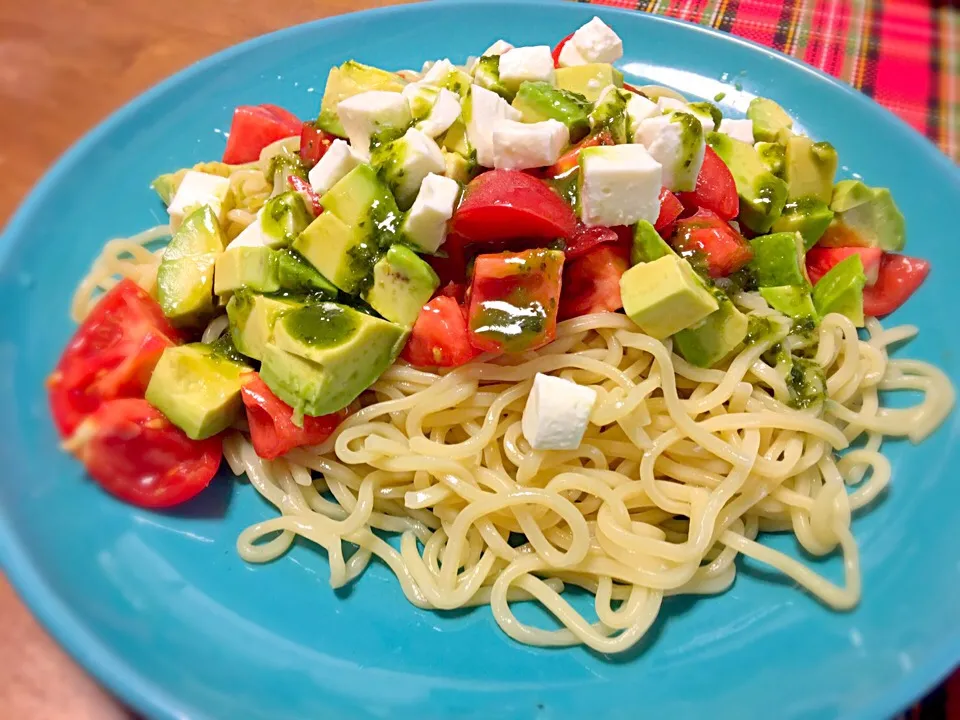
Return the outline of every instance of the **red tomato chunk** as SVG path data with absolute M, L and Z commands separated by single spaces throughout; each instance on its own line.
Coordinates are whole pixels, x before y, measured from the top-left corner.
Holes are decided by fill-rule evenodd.
M 240 106 L 235 109 L 230 131 L 222 161 L 228 164 L 242 164 L 258 160 L 261 150 L 275 141 L 301 134 L 302 123 L 295 115 L 275 105 L 264 104 L 256 106 Z
M 704 158 L 694 191 L 681 193 L 677 196 L 688 212 L 702 209 L 711 211 L 724 220 L 731 220 L 739 214 L 739 199 L 734 179 L 728 167 L 712 148 L 706 146 Z
M 623 307 L 620 289 L 620 279 L 629 267 L 629 251 L 617 245 L 603 245 L 595 248 L 585 255 L 568 263 L 564 270 L 559 313 L 559 319 L 563 320 L 587 314 L 616 311 Z
M 710 276 L 714 278 L 727 276 L 749 263 L 753 255 L 752 247 L 736 230 L 710 210 L 700 209 L 690 217 L 679 220 L 676 224 L 676 231 L 670 242 L 681 255 L 690 256 L 694 263 L 702 259 Z
M 400 357 L 417 367 L 454 367 L 467 363 L 479 354 L 468 339 L 467 323 L 464 311 L 456 298 L 446 294 L 442 294 L 435 297 L 422 308 L 414 325 L 409 339 Z M 452 283 L 443 289 L 457 293 L 462 291 Z

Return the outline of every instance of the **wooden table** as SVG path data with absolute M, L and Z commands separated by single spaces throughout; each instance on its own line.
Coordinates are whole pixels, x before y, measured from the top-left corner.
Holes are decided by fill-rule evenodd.
M 201 58 L 250 37 L 317 18 L 385 5 L 399 4 L 405 0 L 284 0 L 272 3 L 247 0 L 5 0 L 0 3 L 0 109 L 0 227 L 44 171 L 78 137 L 120 105 L 163 78 Z M 0 658 L 4 658 L 0 681 L 0 717 L 21 720 L 111 720 L 129 715 L 62 652 L 37 624 L 0 575 Z

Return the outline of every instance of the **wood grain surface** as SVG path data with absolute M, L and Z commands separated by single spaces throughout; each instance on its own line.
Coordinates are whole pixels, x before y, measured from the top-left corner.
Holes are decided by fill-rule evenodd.
M 168 75 L 208 55 L 243 40 L 281 28 L 318 18 L 401 2 L 393 0 L 162 0 L 0 0 L 0 147 L 0 227 L 4 224 L 27 192 L 49 166 L 77 138 L 119 106 Z M 65 654 L 36 623 L 4 578 L 0 577 L 0 718 L 22 720 L 112 720 L 130 715 Z

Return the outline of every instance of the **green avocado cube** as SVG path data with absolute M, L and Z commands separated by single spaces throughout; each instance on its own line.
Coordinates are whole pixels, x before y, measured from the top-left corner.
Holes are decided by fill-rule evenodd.
M 817 314 L 810 291 L 806 288 L 794 285 L 772 287 L 759 287 L 759 292 L 770 307 L 794 319 L 817 318 Z
M 651 262 L 667 255 L 675 255 L 674 251 L 663 239 L 649 221 L 641 220 L 635 225 L 631 251 L 631 264 L 635 265 L 639 263 Z
M 799 232 L 803 238 L 804 250 L 808 250 L 814 246 L 826 231 L 834 217 L 834 213 L 822 200 L 814 196 L 804 196 L 787 202 L 780 217 L 774 222 L 772 230 L 776 232 Z
M 169 205 L 176 192 L 177 187 L 179 183 L 175 173 L 166 173 L 159 176 L 152 181 L 151 186 L 157 193 L 165 205 Z
M 341 66 L 332 68 L 329 72 L 321 104 L 321 109 L 317 124 L 320 129 L 340 137 L 346 137 L 345 131 L 340 122 L 336 107 L 343 100 L 363 92 L 375 90 L 400 92 L 408 83 L 396 74 L 350 60 Z
M 628 93 L 612 85 L 604 89 L 596 102 L 592 111 L 589 116 L 589 124 L 592 131 L 597 132 L 605 130 L 609 132 L 615 144 L 623 144 L 627 142 L 629 125 L 627 113 L 627 107 Z M 703 140 L 699 137 L 691 143 L 684 142 L 684 148 L 689 144 L 696 145 L 698 140 Z
M 696 324 L 718 309 L 718 302 L 706 287 L 687 261 L 676 255 L 667 255 L 655 260 L 635 265 L 625 272 L 620 280 L 621 295 L 625 312 L 645 333 L 658 339 L 663 339 Z
M 315 416 L 329 414 L 344 408 L 372 384 L 394 361 L 403 347 L 408 333 L 401 326 L 335 303 L 326 302 L 307 306 L 283 315 L 274 328 L 274 341 L 266 346 L 260 375 L 272 391 L 294 408 L 297 413 Z
M 226 307 L 229 325 L 230 335 L 236 348 L 244 355 L 261 361 L 267 343 L 272 342 L 275 323 L 283 314 L 303 307 L 305 303 L 301 300 L 286 297 L 268 296 L 240 290 L 231 297 Z
M 592 105 L 584 96 L 556 87 L 546 81 L 525 81 L 521 85 L 511 105 L 521 113 L 523 123 L 534 123 L 553 119 L 563 123 L 569 130 L 571 143 L 575 143 L 582 139 L 590 130 L 590 117 Z
M 784 177 L 788 185 L 788 199 L 792 200 L 805 196 L 816 197 L 826 203 L 830 203 L 838 161 L 838 156 L 833 146 L 826 142 L 814 142 L 807 136 L 791 136 L 786 142 Z
M 836 213 L 835 220 L 849 232 L 841 233 L 844 244 L 857 244 L 862 246 L 877 247 L 887 252 L 898 252 L 904 248 L 906 240 L 905 221 L 888 188 L 872 188 L 857 180 L 842 180 L 836 184 L 830 204 L 830 209 Z
M 305 202 L 300 194 L 294 191 L 288 191 L 275 196 L 267 201 L 259 215 L 262 233 L 267 245 L 274 248 L 289 246 L 312 221 L 312 213 L 307 210 Z
M 439 88 L 418 83 L 414 85 L 408 86 L 404 93 L 407 97 L 410 108 L 411 116 L 414 122 L 422 120 L 428 116 L 433 108 L 439 96 Z
M 444 162 L 444 175 L 449 178 L 454 180 L 464 186 L 472 180 L 476 172 L 477 166 L 475 159 L 468 159 L 458 153 L 443 149 L 442 151 Z
M 229 427 L 242 413 L 241 388 L 241 375 L 251 369 L 245 365 L 232 361 L 209 345 L 195 343 L 167 348 L 161 356 L 153 372 L 145 394 L 146 400 L 160 411 L 189 437 L 196 440 L 208 438 Z
M 498 55 L 482 56 L 478 61 L 474 72 L 473 83 L 497 94 L 504 98 L 508 103 L 514 99 L 515 93 L 510 91 L 500 80 L 499 67 L 499 62 L 500 58 Z
M 303 256 L 291 248 L 283 248 L 275 252 L 277 264 L 277 276 L 280 289 L 288 293 L 302 293 L 314 295 L 326 300 L 336 300 L 338 295 L 338 289 L 312 266 Z
M 794 285 L 806 287 L 809 283 L 806 276 L 802 235 L 796 232 L 782 232 L 757 237 L 749 241 L 753 252 L 750 268 L 760 287 Z
M 423 305 L 428 302 L 439 285 L 439 278 L 430 265 L 405 246 L 394 244 L 375 265 L 373 271 L 373 283 L 367 291 L 364 298 L 378 313 L 388 320 L 405 327 L 412 327 Z
M 555 77 L 557 87 L 563 90 L 583 96 L 591 103 L 595 102 L 606 87 L 612 85 L 623 87 L 623 74 L 610 64 L 600 63 L 589 63 L 587 64 L 557 69 Z
M 774 142 L 778 140 L 785 140 L 789 137 L 793 124 L 793 120 L 782 107 L 772 100 L 765 98 L 757 97 L 750 102 L 746 115 L 753 123 L 754 138 L 759 141 Z
M 754 147 L 758 154 L 761 160 L 770 172 L 781 179 L 785 177 L 786 149 L 784 145 L 777 142 L 761 142 L 755 143 Z
M 417 129 L 411 128 L 401 137 L 375 148 L 371 154 L 371 164 L 390 189 L 400 209 L 408 210 L 415 200 L 423 180 L 430 173 L 441 174 L 445 169 L 445 163 L 441 150 L 435 141 Z
M 472 157 L 475 162 L 475 154 L 474 150 L 470 144 L 467 136 L 466 125 L 464 120 L 465 114 L 462 114 L 450 127 L 439 142 L 441 149 L 456 153 L 467 159 Z M 463 112 L 466 113 L 466 106 Z
M 696 324 L 678 332 L 673 337 L 675 350 L 688 362 L 699 367 L 711 368 L 742 344 L 747 334 L 749 324 L 747 316 L 737 309 L 728 297 L 718 290 L 715 295 L 719 305 L 718 309 Z
M 228 249 L 217 257 L 214 275 L 214 293 L 218 296 L 227 295 L 243 287 L 259 292 L 269 293 L 278 291 L 280 287 L 276 252 L 264 246 L 255 247 L 241 246 Z
M 867 283 L 861 259 L 858 254 L 853 254 L 838 263 L 817 282 L 813 289 L 813 302 L 818 314 L 822 317 L 830 313 L 838 313 L 846 316 L 858 327 L 862 327 L 864 323 L 863 300 L 863 289 Z
M 293 248 L 311 263 L 323 276 L 327 278 L 340 290 L 349 294 L 357 294 L 367 287 L 372 280 L 372 268 L 382 252 L 366 228 L 346 224 L 331 212 L 324 212 L 313 221 L 294 243 Z
M 753 232 L 760 234 L 768 232 L 781 213 L 787 199 L 787 184 L 771 172 L 763 162 L 754 146 L 718 132 L 707 133 L 706 141 L 726 164 L 734 178 L 740 200 L 740 221 Z

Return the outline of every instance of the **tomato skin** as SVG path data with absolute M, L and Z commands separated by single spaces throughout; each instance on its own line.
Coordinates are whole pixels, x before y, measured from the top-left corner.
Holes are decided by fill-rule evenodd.
M 570 241 L 566 246 L 564 252 L 568 260 L 576 259 L 589 253 L 601 244 L 616 243 L 620 240 L 617 232 L 611 228 L 599 226 L 588 227 L 580 223 Z
M 278 140 L 300 134 L 302 127 L 301 121 L 284 109 L 271 105 L 248 106 L 243 104 L 235 109 L 227 142 L 222 161 L 228 164 L 241 164 L 258 160 L 260 153 L 264 147 Z
M 899 254 L 885 253 L 880 263 L 877 281 L 873 286 L 865 287 L 863 295 L 864 305 L 864 313 L 869 316 L 882 317 L 893 312 L 903 305 L 920 286 L 929 274 L 931 266 L 928 261 Z
M 700 209 L 693 215 L 677 221 L 675 233 L 669 243 L 680 253 L 702 253 L 710 277 L 714 278 L 725 277 L 749 263 L 753 256 L 753 250 L 747 241 L 727 223 L 710 210 Z
M 822 247 L 818 245 L 807 251 L 805 258 L 807 273 L 811 283 L 815 285 L 819 279 L 837 264 L 851 255 L 856 254 L 860 255 L 868 286 L 874 285 L 877 281 L 882 258 L 884 254 L 879 248 L 865 247 Z
M 490 170 L 480 175 L 468 184 L 462 201 L 452 219 L 452 232 L 468 240 L 479 243 L 503 241 L 518 238 L 559 239 L 570 240 L 576 228 L 577 219 L 572 209 L 542 181 L 525 172 L 512 170 Z
M 686 210 L 692 212 L 698 209 L 710 210 L 722 219 L 728 221 L 734 219 L 739 214 L 739 199 L 734 179 L 728 167 L 712 148 L 706 145 L 704 158 L 694 191 L 679 193 L 678 198 Z
M 455 367 L 465 364 L 481 353 L 470 344 L 468 337 L 467 324 L 464 310 L 456 298 L 442 293 L 435 297 L 422 308 L 414 325 L 409 339 L 400 356 L 404 360 L 417 367 Z
M 588 314 L 615 311 L 623 307 L 620 289 L 620 279 L 629 267 L 629 250 L 617 245 L 602 245 L 569 263 L 564 270 L 559 313 L 559 319 L 563 320 Z
M 665 187 L 662 187 L 659 198 L 660 202 L 660 211 L 654 227 L 665 239 L 671 236 L 675 228 L 675 222 L 684 211 L 684 207 L 677 196 Z
M 70 436 L 85 417 L 93 413 L 105 401 L 123 397 L 142 397 L 152 372 L 164 349 L 176 344 L 181 338 L 164 316 L 157 302 L 131 280 L 124 279 L 102 297 L 68 343 L 47 383 L 53 419 L 61 438 Z
M 448 282 L 435 294 L 450 297 L 456 300 L 458 304 L 463 304 L 466 293 L 466 285 L 462 283 Z
M 310 184 L 298 176 L 292 174 L 287 176 L 287 182 L 290 188 L 299 193 L 304 200 L 307 207 L 315 217 L 321 214 L 323 210 L 319 197 Z
M 272 460 L 285 454 L 293 448 L 323 443 L 347 416 L 346 410 L 323 416 L 303 416 L 302 427 L 293 423 L 293 409 L 276 396 L 255 372 L 244 374 L 242 380 L 241 397 L 245 406 L 251 440 L 257 455 L 262 458 Z
M 556 45 L 552 52 L 552 56 L 555 68 L 559 68 L 561 67 L 559 59 L 561 51 L 566 43 L 570 41 L 573 37 L 574 33 L 571 33 Z
M 217 436 L 200 441 L 191 440 L 145 400 L 137 398 L 109 400 L 83 421 L 69 444 L 91 476 L 102 488 L 125 502 L 144 508 L 162 508 L 177 505 L 190 499 L 206 488 L 218 470 L 222 455 L 221 437 Z
M 564 175 L 577 167 L 580 151 L 587 147 L 606 146 L 611 146 L 615 144 L 612 134 L 607 130 L 602 130 L 582 140 L 559 158 L 556 163 L 544 169 L 542 173 L 543 177 L 555 178 Z
M 336 137 L 318 128 L 314 122 L 308 121 L 302 124 L 300 132 L 300 147 L 299 154 L 304 167 L 309 170 L 324 156 Z

